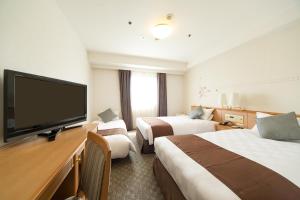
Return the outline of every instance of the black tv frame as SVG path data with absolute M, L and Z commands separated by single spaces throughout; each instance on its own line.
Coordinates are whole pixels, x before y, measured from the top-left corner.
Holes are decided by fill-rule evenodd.
M 37 75 L 5 69 L 4 70 L 4 81 L 3 94 L 4 102 L 3 100 L 4 105 L 3 110 L 3 118 L 4 142 L 8 142 L 15 137 L 17 139 L 26 137 L 51 131 L 52 133 L 67 126 L 81 122 L 86 121 L 87 117 L 87 85 L 72 82 L 53 78 Z M 13 131 L 8 129 L 8 119 L 14 119 L 14 116 L 9 118 L 8 113 L 14 113 L 14 105 L 10 109 L 8 104 L 10 99 L 13 99 L 10 101 L 14 101 L 14 86 L 15 82 L 14 81 L 16 76 L 20 76 L 33 79 L 58 83 L 60 84 L 64 84 L 84 87 L 85 93 L 85 103 L 84 108 L 85 110 L 84 115 L 72 118 L 65 119 L 54 123 L 50 123 L 18 130 L 14 129 Z M 14 104 L 14 102 L 10 104 Z M 8 110 L 11 109 L 11 111 Z

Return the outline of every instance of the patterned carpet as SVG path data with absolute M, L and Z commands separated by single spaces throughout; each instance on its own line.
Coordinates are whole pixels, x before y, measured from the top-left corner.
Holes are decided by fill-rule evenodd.
M 163 200 L 163 197 L 154 177 L 152 169 L 152 165 L 154 154 L 143 154 L 130 152 L 130 154 L 127 158 L 123 159 L 117 159 L 112 161 L 112 166 L 110 183 L 109 196 L 109 200 Z M 135 132 L 129 132 L 130 137 L 137 147 L 135 136 Z

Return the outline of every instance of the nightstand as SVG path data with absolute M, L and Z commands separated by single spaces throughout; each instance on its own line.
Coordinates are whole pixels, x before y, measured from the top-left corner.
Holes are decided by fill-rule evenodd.
M 240 127 L 238 128 L 239 127 L 235 127 L 224 125 L 216 124 L 215 127 L 216 131 L 224 130 L 237 129 L 244 129 Z

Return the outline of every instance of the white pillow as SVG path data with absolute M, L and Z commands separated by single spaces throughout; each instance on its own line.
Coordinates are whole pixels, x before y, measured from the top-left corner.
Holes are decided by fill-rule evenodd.
M 271 116 L 273 116 L 273 115 L 261 112 L 257 112 L 256 114 L 256 118 L 263 118 Z
M 203 112 L 204 112 L 202 116 L 200 118 L 204 120 L 210 120 L 213 118 L 211 117 L 214 110 L 215 109 L 209 109 L 203 108 Z

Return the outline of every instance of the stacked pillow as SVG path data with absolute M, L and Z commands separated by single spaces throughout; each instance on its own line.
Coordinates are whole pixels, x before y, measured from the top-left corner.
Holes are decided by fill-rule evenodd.
M 200 118 L 204 113 L 203 108 L 200 106 L 198 107 L 197 108 L 193 110 L 188 114 L 191 119 L 200 119 Z
M 258 111 L 257 116 L 257 125 L 252 128 L 252 130 L 259 132 L 260 136 L 264 138 L 276 140 L 300 140 L 300 131 L 299 120 L 297 120 L 297 116 L 296 116 L 295 112 L 273 116 L 265 113 L 259 113 Z
M 265 113 L 260 112 L 256 112 L 256 119 L 268 117 L 273 116 L 273 115 Z M 259 132 L 256 124 L 251 130 L 258 133 Z
M 212 114 L 214 110 L 215 109 L 210 109 L 202 108 L 202 106 L 201 106 L 197 107 L 197 108 L 193 110 L 188 114 L 191 119 L 197 119 L 208 120 L 212 120 L 213 116 L 213 114 Z
M 214 109 L 203 109 L 204 114 L 200 117 L 200 119 L 205 120 L 212 120 L 213 116 L 213 113 Z

